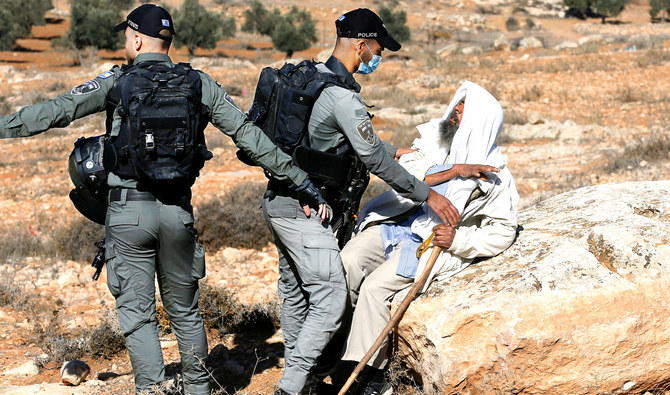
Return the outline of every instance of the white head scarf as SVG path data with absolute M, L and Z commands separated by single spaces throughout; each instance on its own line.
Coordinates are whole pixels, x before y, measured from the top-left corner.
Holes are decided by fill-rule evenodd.
M 502 129 L 504 116 L 502 108 L 498 101 L 486 90 L 473 82 L 465 81 L 460 87 L 452 99 L 442 119 L 434 119 L 427 123 L 417 127 L 421 134 L 421 138 L 414 141 L 414 146 L 432 151 L 436 155 L 440 155 L 439 140 L 439 123 L 448 118 L 458 103 L 465 98 L 465 103 L 461 122 L 450 147 L 447 160 L 447 164 L 481 164 L 502 168 L 506 165 L 506 161 L 495 141 Z M 462 215 L 471 192 L 478 186 L 486 193 L 491 187 L 493 181 L 484 181 L 477 179 L 465 179 L 457 178 L 449 181 L 445 195 Z M 441 219 L 428 207 L 424 204 L 426 214 L 416 219 L 412 226 L 412 231 L 424 239 L 430 236 L 435 225 L 442 223 Z
M 399 163 L 413 175 L 422 180 L 428 169 L 435 164 L 486 164 L 502 169 L 506 164 L 506 160 L 494 141 L 502 129 L 503 119 L 503 110 L 497 100 L 483 88 L 473 82 L 465 81 L 459 88 L 452 99 L 443 117 L 433 119 L 416 127 L 420 135 L 412 144 L 412 148 L 418 150 L 400 157 Z M 414 203 L 391 190 L 371 200 L 359 214 L 357 231 L 364 229 L 367 225 L 402 213 L 412 208 Z M 446 195 L 461 215 L 470 195 L 477 185 L 486 193 L 492 184 L 480 180 L 464 179 L 457 179 L 449 182 Z M 444 146 L 440 138 L 439 126 L 442 121 L 447 119 L 459 102 L 466 97 L 462 120 L 449 148 Z M 426 213 L 412 230 L 425 239 L 432 233 L 432 227 L 442 222 L 436 214 L 425 205 Z
M 506 165 L 506 159 L 494 141 L 502 130 L 504 117 L 502 107 L 494 97 L 479 85 L 466 80 L 457 91 L 442 119 L 432 120 L 428 123 L 420 126 L 425 129 L 421 139 L 429 136 L 439 139 L 439 122 L 448 118 L 458 103 L 465 98 L 465 103 L 462 120 L 452 142 L 447 160 L 448 164 L 480 164 L 494 166 L 502 170 Z M 485 194 L 493 185 L 494 180 L 485 181 L 477 179 L 468 179 L 456 178 L 449 181 L 444 195 L 448 198 L 462 216 L 467 201 L 474 189 L 478 186 Z M 471 260 L 464 260 L 442 250 L 421 292 L 425 292 L 437 272 L 451 276 L 468 266 Z M 431 235 L 434 226 L 443 222 L 433 210 L 424 204 L 425 214 L 417 218 L 412 224 L 411 231 L 425 240 Z M 424 270 L 430 254 L 423 254 L 418 263 L 416 280 Z M 426 141 L 417 142 L 424 147 L 429 145 L 438 146 L 437 141 Z

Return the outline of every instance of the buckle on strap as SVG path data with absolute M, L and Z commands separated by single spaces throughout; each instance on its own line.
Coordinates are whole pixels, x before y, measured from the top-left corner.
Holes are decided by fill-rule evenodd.
M 181 157 L 184 153 L 185 148 L 186 130 L 184 129 L 177 129 L 176 148 L 176 155 Z
M 153 152 L 155 148 L 154 136 L 153 135 L 152 131 L 148 130 L 145 133 L 145 142 L 146 150 L 149 152 Z

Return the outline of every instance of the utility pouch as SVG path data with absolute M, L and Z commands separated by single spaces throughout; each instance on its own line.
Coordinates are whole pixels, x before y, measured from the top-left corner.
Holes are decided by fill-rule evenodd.
M 279 108 L 276 126 L 275 139 L 279 146 L 294 147 L 300 143 L 305 133 L 307 126 L 313 103 L 313 99 L 307 91 L 289 88 L 282 91 L 282 96 L 279 103 Z
M 346 186 L 353 166 L 354 159 L 350 156 L 337 155 L 321 151 L 304 146 L 297 146 L 293 153 L 293 158 L 296 164 L 303 170 L 308 173 L 311 180 L 320 184 L 324 184 L 331 188 L 342 188 Z

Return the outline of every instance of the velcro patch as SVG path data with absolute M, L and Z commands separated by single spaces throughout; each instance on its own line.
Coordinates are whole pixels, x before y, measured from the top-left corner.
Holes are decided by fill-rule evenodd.
M 87 82 L 75 87 L 71 90 L 71 94 L 76 95 L 82 95 L 89 94 L 96 91 L 100 89 L 100 85 L 97 81 L 93 80 Z
M 357 130 L 362 139 L 366 141 L 368 144 L 372 145 L 374 144 L 376 135 L 375 135 L 372 124 L 370 119 L 366 119 L 362 121 L 357 125 Z
M 244 114 L 243 112 L 236 104 L 227 92 L 224 95 L 224 99 L 236 109 L 241 113 Z
M 114 75 L 115 74 L 111 71 L 108 71 L 98 76 L 98 78 L 105 79 L 110 77 Z

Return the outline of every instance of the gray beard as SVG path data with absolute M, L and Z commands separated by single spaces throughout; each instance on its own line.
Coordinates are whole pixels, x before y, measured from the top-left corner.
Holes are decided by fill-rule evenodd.
M 451 117 L 442 120 L 439 125 L 439 142 L 441 147 L 445 148 L 450 149 L 451 144 L 459 126 L 458 122 L 452 122 Z

